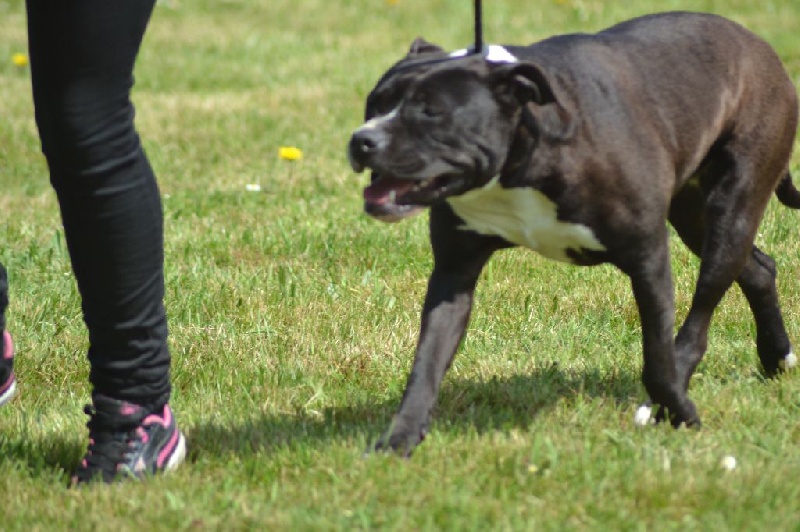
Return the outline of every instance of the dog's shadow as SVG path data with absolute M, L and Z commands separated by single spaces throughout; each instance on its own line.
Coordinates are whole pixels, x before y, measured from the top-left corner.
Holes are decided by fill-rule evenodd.
M 524 429 L 535 423 L 537 416 L 560 401 L 569 401 L 581 396 L 606 400 L 617 405 L 627 405 L 645 397 L 639 376 L 629 371 L 608 375 L 592 369 L 580 372 L 563 370 L 556 364 L 529 374 L 479 381 L 454 378 L 445 378 L 432 420 L 432 428 L 439 431 L 484 433 L 499 430 Z M 363 441 L 371 444 L 387 427 L 402 397 L 398 396 L 375 402 L 325 408 L 319 411 L 259 415 L 235 424 L 217 421 L 200 422 L 186 431 L 190 445 L 190 459 L 197 459 L 202 455 L 221 455 L 232 453 L 268 452 L 276 448 L 319 443 Z M 354 452 L 359 453 L 364 449 L 354 447 Z
M 479 433 L 524 429 L 535 423 L 537 416 L 560 401 L 570 401 L 582 396 L 590 399 L 599 398 L 618 405 L 626 405 L 643 396 L 640 380 L 632 371 L 621 371 L 611 374 L 604 374 L 595 369 L 565 371 L 555 364 L 527 374 L 479 381 L 449 377 L 444 381 L 432 423 L 434 430 L 458 433 L 472 431 Z M 387 427 L 400 401 L 400 393 L 393 397 L 379 401 L 324 408 L 320 411 L 271 414 L 258 414 L 243 420 L 231 421 L 220 415 L 185 426 L 190 462 L 234 454 L 268 453 L 272 450 L 283 447 L 323 445 L 338 441 L 348 445 L 354 441 L 373 442 Z M 16 460 L 26 463 L 32 475 L 67 479 L 85 450 L 85 442 L 80 435 L 55 434 L 46 440 L 2 437 L 0 432 L 0 459 Z M 364 449 L 354 447 L 353 452 L 360 454 Z

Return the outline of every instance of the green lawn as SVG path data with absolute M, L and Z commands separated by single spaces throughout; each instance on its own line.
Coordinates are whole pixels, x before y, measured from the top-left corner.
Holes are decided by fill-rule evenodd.
M 609 266 L 581 269 L 550 262 L 518 249 L 497 254 L 484 273 L 467 338 L 444 383 L 431 434 L 409 461 L 392 456 L 362 457 L 362 451 L 385 427 L 400 399 L 416 341 L 419 311 L 431 263 L 425 215 L 389 227 L 363 215 L 360 194 L 366 178 L 351 172 L 343 151 L 351 131 L 361 123 L 365 94 L 418 34 L 453 50 L 471 44 L 471 3 L 464 0 L 166 0 L 159 3 L 141 53 L 134 96 L 139 130 L 162 187 L 166 224 L 167 305 L 172 333 L 174 407 L 189 442 L 188 462 L 174 474 L 139 483 L 68 491 L 67 478 L 86 447 L 84 404 L 89 400 L 87 343 L 56 204 L 36 138 L 27 68 L 14 66 L 11 55 L 27 51 L 23 1 L 0 0 L 0 242 L 0 260 L 8 267 L 12 289 L 8 322 L 18 348 L 19 397 L 0 411 L 0 530 L 282 529 L 667 530 L 800 530 L 800 375 L 765 381 L 759 373 L 752 320 L 745 299 L 733 289 L 715 315 L 708 352 L 690 390 L 705 424 L 702 431 L 675 431 L 667 427 L 635 428 L 631 420 L 642 395 L 639 320 L 626 277 Z M 655 10 L 688 9 L 724 13 L 771 41 L 800 85 L 800 3 L 795 0 L 644 0 L 636 2 L 495 0 L 484 3 L 486 41 L 525 44 L 562 31 L 595 31 L 619 21 Z M 781 295 L 790 336 L 800 342 L 800 216 L 773 201 L 757 242 L 779 262 Z M 698 262 L 675 240 L 673 258 L 680 318 L 690 302 Z M 305 156 L 294 163 L 277 158 L 279 146 L 298 146 Z M 738 468 L 726 472 L 719 464 L 724 455 L 736 456 Z M 800 184 L 800 151 L 792 164 Z

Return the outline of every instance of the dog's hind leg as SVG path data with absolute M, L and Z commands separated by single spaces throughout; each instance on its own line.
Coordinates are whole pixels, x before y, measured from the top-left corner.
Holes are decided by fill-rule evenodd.
M 782 368 L 787 369 L 798 363 L 792 352 L 779 304 L 776 286 L 776 269 L 774 260 L 753 245 L 752 251 L 736 281 L 745 295 L 755 319 L 757 335 L 757 349 L 765 372 L 770 375 Z M 705 197 L 699 187 L 690 185 L 681 190 L 673 200 L 669 217 L 670 221 L 687 247 L 697 255 L 702 256 L 703 244 L 705 232 Z
M 721 148 L 716 158 L 717 167 L 701 178 L 701 188 L 686 187 L 673 199 L 670 215 L 670 221 L 690 248 L 701 257 L 700 271 L 693 300 L 688 314 L 676 337 L 675 346 L 679 377 L 687 389 L 692 374 L 706 351 L 708 330 L 713 313 L 725 293 L 734 281 L 738 282 L 746 296 L 756 319 L 759 341 L 759 353 L 767 370 L 775 368 L 780 358 L 785 358 L 790 348 L 778 305 L 773 261 L 753 246 L 755 234 L 772 191 L 768 179 L 759 180 L 770 168 L 756 167 L 743 157 L 737 161 L 731 149 Z
M 778 299 L 776 287 L 776 268 L 774 260 L 754 246 L 752 254 L 740 276 L 738 282 L 746 297 L 754 316 L 756 325 L 756 338 L 758 353 L 765 373 L 771 376 L 782 370 L 790 369 L 797 365 L 797 358 L 792 352 L 790 341 L 785 326 Z

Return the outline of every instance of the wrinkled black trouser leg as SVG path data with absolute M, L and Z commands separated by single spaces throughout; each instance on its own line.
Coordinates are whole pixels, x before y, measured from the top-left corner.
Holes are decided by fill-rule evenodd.
M 135 61 L 155 0 L 26 0 L 35 115 L 43 151 L 49 165 L 51 180 L 59 201 L 67 245 L 82 300 L 83 317 L 89 332 L 92 392 L 136 403 L 157 406 L 168 401 L 170 391 L 170 356 L 167 345 L 167 324 L 164 306 L 163 245 L 163 213 L 157 182 L 133 126 L 134 112 L 130 99 Z

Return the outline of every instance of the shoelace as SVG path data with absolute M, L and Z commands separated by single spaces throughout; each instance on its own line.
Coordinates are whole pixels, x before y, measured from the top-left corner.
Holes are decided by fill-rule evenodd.
M 123 421 L 120 417 L 97 411 L 92 405 L 86 405 L 84 411 L 90 418 L 87 427 L 89 431 L 89 445 L 81 465 L 75 475 L 77 482 L 84 482 L 89 481 L 100 475 L 107 481 L 113 480 L 120 472 L 119 465 L 127 462 L 130 454 L 134 452 L 140 443 L 141 439 L 136 429 L 140 420 L 127 418 Z

